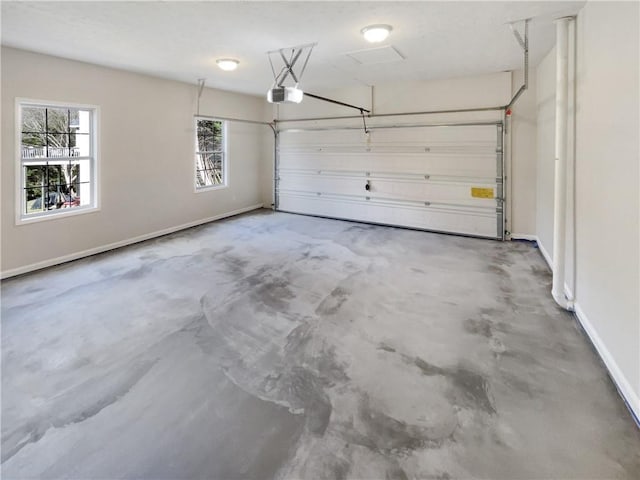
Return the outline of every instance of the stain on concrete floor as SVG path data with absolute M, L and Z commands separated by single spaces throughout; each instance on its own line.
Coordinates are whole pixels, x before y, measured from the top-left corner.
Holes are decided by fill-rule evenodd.
M 192 229 L 105 254 L 2 282 L 2 478 L 229 479 L 241 478 L 440 479 L 640 478 L 640 434 L 590 345 L 570 315 L 557 308 L 549 295 L 550 276 L 538 251 L 531 245 L 474 239 L 261 211 Z

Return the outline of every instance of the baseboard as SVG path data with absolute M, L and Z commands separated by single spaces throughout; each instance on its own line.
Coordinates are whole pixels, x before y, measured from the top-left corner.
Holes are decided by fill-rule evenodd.
M 597 352 L 609 374 L 620 395 L 627 406 L 638 428 L 640 428 L 640 397 L 638 393 L 634 391 L 631 385 L 618 366 L 615 360 L 609 351 L 584 312 L 578 303 L 574 302 L 573 307 L 576 318 Z M 542 255 L 552 271 L 552 260 L 549 254 L 537 237 L 528 235 L 511 235 L 516 239 L 535 240 Z M 565 284 L 564 291 L 567 298 L 574 299 L 574 294 L 570 287 Z
M 553 271 L 553 263 L 552 259 L 542 243 L 540 241 L 538 237 L 535 237 L 535 240 L 542 255 L 548 265 L 549 269 Z M 564 294 L 567 299 L 574 299 L 574 295 L 572 290 L 569 285 L 565 283 L 564 288 Z
M 632 415 L 639 429 L 640 427 L 640 396 L 634 390 L 629 382 L 618 366 L 614 358 L 609 351 L 584 312 L 578 303 L 574 304 L 576 317 L 605 365 L 611 378 Z
M 263 204 L 261 203 L 221 214 L 172 227 L 124 240 L 74 253 L 16 268 L 4 271 L 0 273 L 0 278 L 4 279 L 41 269 L 64 263 L 115 249 L 172 233 L 189 228 L 262 208 Z
M 549 268 L 553 271 L 553 262 L 552 258 L 547 251 L 542 243 L 538 239 L 537 241 L 538 247 Z

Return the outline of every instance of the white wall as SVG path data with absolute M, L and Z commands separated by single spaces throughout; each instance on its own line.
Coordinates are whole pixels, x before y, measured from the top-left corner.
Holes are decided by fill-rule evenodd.
M 577 313 L 592 329 L 592 336 L 604 359 L 640 418 L 640 200 L 639 192 L 640 158 L 640 83 L 639 79 L 640 21 L 640 3 L 589 2 L 579 14 L 577 32 L 576 203 L 577 207 L 576 228 L 577 233 L 576 256 L 577 275 L 576 284 Z
M 568 241 L 567 288 L 574 293 L 576 314 L 594 344 L 621 392 L 640 419 L 640 199 L 639 193 L 640 155 L 639 3 L 590 2 L 579 12 L 576 28 L 575 207 L 575 284 L 571 285 L 573 244 Z M 550 263 L 553 256 L 553 226 L 555 111 L 555 72 L 556 52 L 554 48 L 538 67 L 538 105 L 537 216 L 536 229 L 541 249 L 547 252 Z M 569 241 L 573 228 L 569 221 L 567 228 Z
M 14 49 L 2 47 L 2 217 L 1 258 L 3 275 L 20 272 L 30 266 L 43 266 L 59 258 L 71 258 L 80 252 L 98 250 L 103 246 L 201 221 L 262 203 L 260 175 L 265 152 L 261 138 L 268 127 L 230 123 L 228 129 L 229 188 L 195 194 L 193 185 L 194 115 L 196 108 L 196 86 Z M 15 97 L 96 105 L 100 106 L 100 211 L 92 213 L 22 225 L 15 225 L 15 169 L 17 165 L 15 139 Z M 202 97 L 199 113 L 262 120 L 267 112 L 264 99 L 206 88 Z
M 512 109 L 510 139 L 511 137 L 511 178 L 510 182 L 511 192 L 512 224 L 508 228 L 512 233 L 513 237 L 523 236 L 528 237 L 535 233 L 536 221 L 536 166 L 537 154 L 536 133 L 537 129 L 536 88 L 536 68 L 530 67 L 529 71 L 528 88 L 518 99 Z M 513 71 L 512 94 L 515 94 L 523 83 L 524 70 Z
M 504 105 L 510 100 L 511 86 L 511 75 L 507 72 L 472 77 L 424 82 L 400 82 L 377 85 L 372 89 L 368 86 L 356 87 L 326 91 L 314 91 L 313 93 L 372 110 L 372 96 L 373 98 L 373 114 L 381 114 L 446 109 L 458 109 Z M 275 107 L 279 119 L 299 118 L 305 117 L 358 115 L 358 111 L 311 98 L 305 98 L 301 104 L 283 104 Z M 464 119 L 501 119 L 498 114 L 464 114 Z M 434 115 L 427 117 L 431 121 L 461 120 L 459 115 Z M 394 123 L 401 120 L 410 123 L 425 120 L 418 117 L 394 117 L 385 121 Z
M 272 208 L 274 200 L 273 180 L 274 174 L 274 157 L 275 139 L 274 134 L 271 128 L 265 127 L 261 137 L 262 147 L 262 159 L 260 165 L 260 180 L 261 202 L 265 208 Z M 263 120 L 270 122 L 273 120 L 272 109 L 272 105 L 265 103 L 265 110 L 268 114 Z
M 499 106 L 507 104 L 521 83 L 513 84 L 511 72 L 504 72 L 477 76 L 425 82 L 400 82 L 377 85 L 373 88 L 366 86 L 327 91 L 314 91 L 313 93 L 369 109 L 375 114 Z M 515 105 L 512 126 L 515 133 L 513 147 L 513 168 L 515 187 L 513 193 L 513 209 L 512 222 L 520 234 L 531 235 L 535 234 L 535 177 L 530 174 L 535 168 L 535 145 L 527 138 L 535 134 L 535 88 L 530 87 Z M 300 105 L 281 105 L 273 107 L 274 117 L 280 119 L 305 118 L 358 115 L 358 111 L 306 97 Z M 397 123 L 457 122 L 464 121 L 502 120 L 501 112 L 475 112 L 475 113 L 393 117 L 367 119 L 367 125 Z M 348 121 L 330 121 L 331 125 L 362 125 L 361 118 Z M 315 125 L 319 122 L 307 122 L 303 124 L 283 123 L 283 127 Z M 521 82 L 522 72 L 514 74 L 513 81 Z M 535 73 L 530 76 L 530 83 L 535 87 Z
M 545 57 L 538 66 L 536 72 L 537 133 L 536 190 L 536 233 L 540 248 L 550 264 L 553 253 L 553 222 L 554 200 L 555 124 L 556 53 L 555 46 Z

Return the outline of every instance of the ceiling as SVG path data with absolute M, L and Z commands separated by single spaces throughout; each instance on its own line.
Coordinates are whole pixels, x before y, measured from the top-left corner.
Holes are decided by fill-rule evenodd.
M 2 1 L 2 44 L 57 56 L 169 78 L 195 84 L 198 78 L 205 78 L 207 86 L 246 93 L 263 95 L 271 85 L 273 78 L 266 51 L 317 41 L 300 85 L 302 89 L 319 90 L 360 85 L 376 85 L 392 81 L 414 81 L 449 78 L 517 69 L 522 67 L 522 52 L 507 23 L 533 17 L 530 26 L 530 63 L 536 66 L 555 42 L 554 18 L 577 13 L 585 2 L 483 2 L 369 1 L 213 2 L 14 2 Z M 405 59 L 387 63 L 362 65 L 346 54 L 380 45 L 392 46 Z M 393 26 L 393 32 L 383 44 L 368 44 L 359 33 L 363 26 L 384 22 Z M 216 67 L 215 60 L 222 57 L 238 58 L 240 65 L 235 72 L 224 72 Z

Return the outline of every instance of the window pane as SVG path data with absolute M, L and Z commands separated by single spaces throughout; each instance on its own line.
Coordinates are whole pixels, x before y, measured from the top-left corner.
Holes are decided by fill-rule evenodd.
M 48 156 L 53 158 L 60 157 L 64 157 L 69 156 L 69 134 L 47 134 L 48 150 Z
M 89 134 L 79 133 L 74 133 L 70 135 L 71 139 L 71 150 L 70 152 L 72 157 L 81 157 L 90 156 L 91 152 L 91 138 Z
M 198 135 L 198 151 L 202 152 L 206 151 L 210 151 L 214 150 L 214 136 L 210 135 L 199 132 Z
M 24 190 L 26 211 L 25 213 L 32 213 L 35 211 L 44 211 L 42 199 L 43 188 L 45 185 L 45 167 L 39 166 L 29 166 L 24 169 L 25 186 Z
M 202 170 L 222 169 L 222 165 L 223 153 L 207 153 L 205 154 L 197 154 L 197 169 Z
M 39 107 L 22 107 L 22 132 L 38 132 L 45 133 L 45 108 Z
M 205 161 L 205 156 L 207 156 L 210 154 L 196 154 L 196 169 L 199 170 L 203 170 L 206 168 Z
M 73 199 L 81 206 L 85 206 L 90 205 L 91 201 L 91 184 L 88 182 L 82 182 L 78 184 L 78 188 L 76 191 L 78 195 Z
M 71 122 L 70 127 L 71 131 L 75 131 L 77 133 L 82 133 L 86 134 L 90 133 L 91 129 L 91 112 L 86 110 L 70 110 L 71 116 Z M 75 118 L 76 113 L 77 111 L 77 121 Z
M 44 167 L 45 181 L 45 185 L 49 187 L 50 189 L 55 190 L 57 186 L 64 182 L 62 173 L 60 165 L 49 165 Z
M 215 135 L 213 139 L 213 150 L 216 151 L 222 151 L 223 147 L 222 139 L 222 135 Z
M 221 170 L 222 168 L 222 154 L 220 153 L 216 153 L 208 156 L 208 164 L 207 168 L 212 169 Z
M 217 122 L 213 120 L 203 119 L 199 119 L 197 122 L 197 127 L 199 132 L 205 133 L 211 135 L 213 135 L 216 129 L 219 129 L 219 124 L 222 122 Z
M 223 182 L 222 170 L 202 170 L 197 172 L 197 177 L 198 181 L 197 183 L 199 187 L 205 187 L 210 186 L 221 185 Z
M 73 131 L 79 129 L 80 125 L 80 110 L 76 109 L 70 109 L 68 110 L 69 116 L 69 127 L 70 131 Z
M 68 194 L 73 197 L 79 196 L 80 172 L 80 166 L 77 164 L 71 164 L 63 166 L 61 170 L 64 177 L 65 183 L 65 188 L 64 192 Z
M 203 173 L 201 172 L 203 171 L 198 170 L 196 173 L 196 184 L 197 188 L 200 188 L 206 186 Z
M 197 124 L 198 142 L 198 151 L 222 151 L 223 130 L 221 121 L 205 120 L 198 120 Z
M 45 210 L 43 206 L 44 205 L 43 188 L 36 188 L 30 189 L 28 188 L 24 190 L 25 198 L 25 213 L 28 214 L 41 212 Z
M 22 133 L 22 143 L 21 154 L 22 158 L 41 158 L 46 157 L 46 135 L 39 133 Z
M 25 187 L 29 188 L 34 187 L 40 187 L 44 186 L 45 180 L 45 166 L 27 166 L 24 168 L 25 176 Z
M 49 188 L 45 187 L 43 188 L 25 189 L 25 196 L 26 214 L 40 213 L 49 210 L 56 210 L 62 208 L 71 208 L 79 205 L 80 201 L 56 188 Z
M 47 133 L 65 133 L 69 131 L 69 120 L 68 122 L 69 111 L 68 109 L 48 108 L 47 111 Z
M 60 192 L 73 197 L 80 196 L 81 192 L 80 183 L 90 185 L 89 161 L 87 159 L 82 166 L 79 162 L 71 162 L 55 165 L 51 165 L 44 167 L 44 182 L 50 191 Z M 86 190 L 86 198 L 90 199 L 90 190 Z M 81 166 L 85 167 L 81 170 Z
M 213 183 L 215 185 L 219 185 L 223 183 L 223 173 L 221 169 L 214 169 L 216 170 L 212 170 L 208 171 L 208 176 Z

